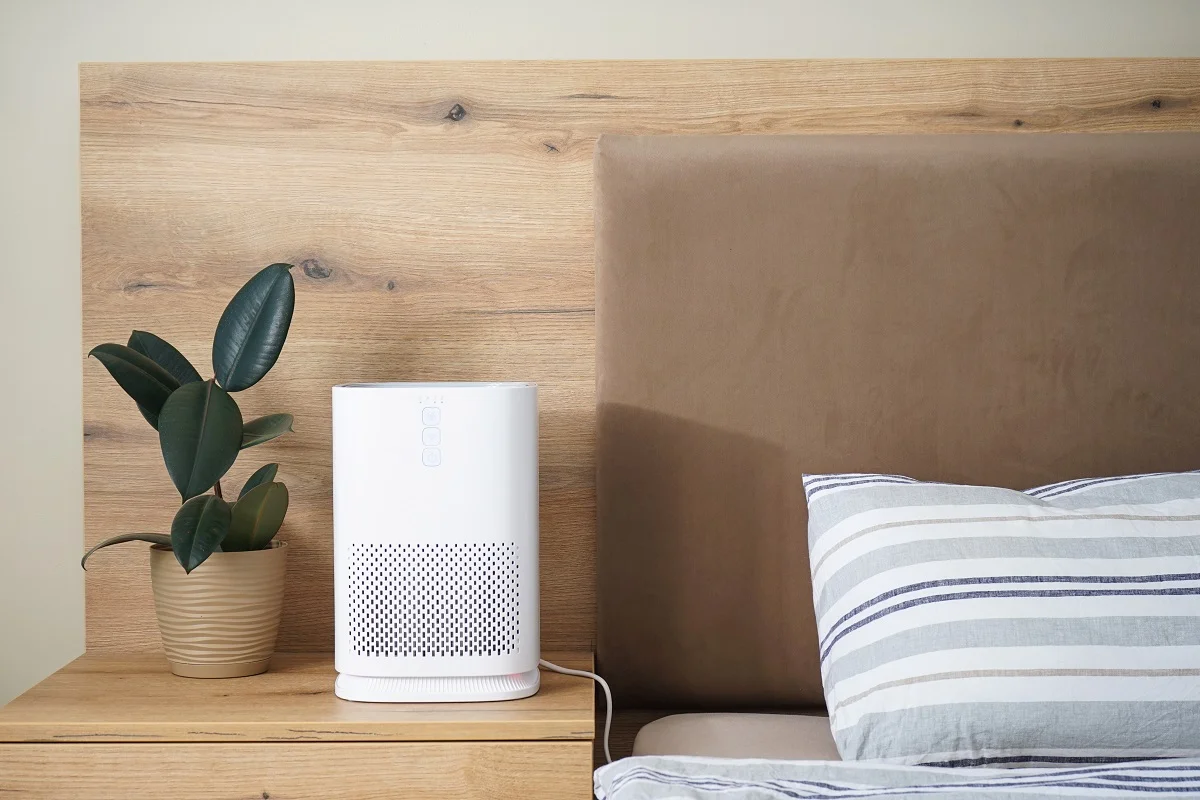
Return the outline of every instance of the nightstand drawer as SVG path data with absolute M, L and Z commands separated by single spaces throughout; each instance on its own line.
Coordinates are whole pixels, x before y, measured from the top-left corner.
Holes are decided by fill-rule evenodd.
M 429 742 L 395 743 L 334 742 L 124 744 L 0 744 L 0 791 L 17 797 L 60 800 L 66 796 L 94 800 L 128 800 L 169 797 L 173 800 L 228 798 L 295 800 L 328 800 L 332 798 L 394 800 L 570 800 L 591 798 L 592 743 L 587 741 L 539 742 Z

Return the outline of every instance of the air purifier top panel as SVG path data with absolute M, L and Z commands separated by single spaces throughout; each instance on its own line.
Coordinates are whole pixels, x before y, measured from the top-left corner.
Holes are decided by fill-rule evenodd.
M 515 389 L 536 388 L 536 384 L 527 382 L 380 382 L 376 383 L 357 383 L 341 384 L 334 387 L 340 389 L 437 389 Z

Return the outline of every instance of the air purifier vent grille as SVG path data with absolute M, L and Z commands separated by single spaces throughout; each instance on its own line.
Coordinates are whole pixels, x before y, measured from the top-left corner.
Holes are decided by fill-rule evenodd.
M 356 543 L 349 547 L 349 634 L 354 655 L 386 657 L 445 657 L 510 655 L 518 648 L 520 594 L 518 546 L 513 543 L 414 544 Z

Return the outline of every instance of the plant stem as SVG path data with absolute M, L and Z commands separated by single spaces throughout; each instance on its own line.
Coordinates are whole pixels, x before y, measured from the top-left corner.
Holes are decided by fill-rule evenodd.
M 218 482 L 214 486 L 214 493 L 217 498 L 223 499 L 223 493 L 220 481 L 216 481 Z

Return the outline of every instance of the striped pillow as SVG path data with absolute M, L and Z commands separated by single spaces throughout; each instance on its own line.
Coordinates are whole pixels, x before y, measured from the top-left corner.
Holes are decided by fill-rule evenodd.
M 835 739 L 843 760 L 882 759 L 897 763 L 947 766 L 1002 765 L 1024 766 L 1200 755 L 1200 473 L 1166 473 L 1060 482 L 1024 492 L 995 488 L 926 483 L 900 476 L 859 474 L 804 476 L 809 512 L 809 546 L 823 683 Z

